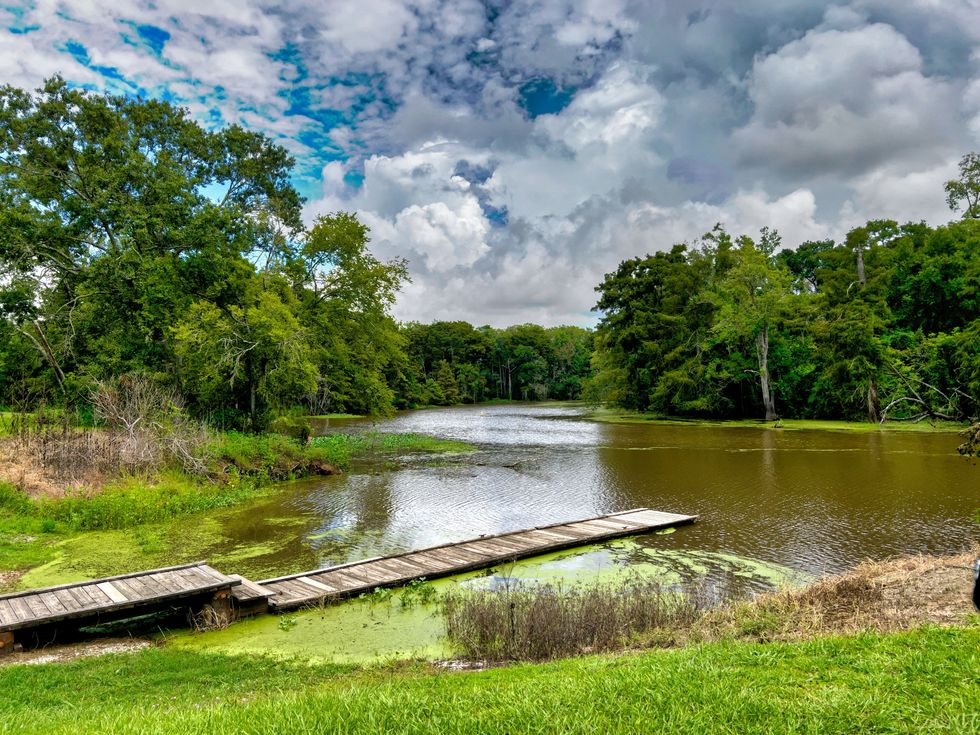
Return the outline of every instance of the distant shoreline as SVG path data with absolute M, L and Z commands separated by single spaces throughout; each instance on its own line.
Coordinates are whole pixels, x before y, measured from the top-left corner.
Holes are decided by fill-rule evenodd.
M 853 421 L 805 419 L 782 419 L 777 422 L 758 419 L 691 419 L 648 414 L 613 408 L 598 408 L 584 414 L 582 418 L 603 423 L 641 425 L 684 426 L 715 428 L 745 428 L 793 431 L 833 431 L 866 433 L 873 432 L 932 433 L 956 434 L 969 427 L 969 422 L 937 422 L 921 421 L 916 423 L 891 421 L 883 424 Z

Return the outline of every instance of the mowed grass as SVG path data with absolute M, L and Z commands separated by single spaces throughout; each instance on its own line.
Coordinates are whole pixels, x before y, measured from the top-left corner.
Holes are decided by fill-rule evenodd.
M 818 733 L 979 732 L 977 694 L 980 689 L 980 627 L 954 629 L 926 628 L 908 633 L 820 639 L 797 643 L 754 644 L 730 642 L 617 656 L 597 656 L 474 672 L 435 672 L 424 666 L 351 671 L 334 666 L 317 666 L 158 649 L 68 663 L 0 668 L 0 733 L 275 733 L 285 735 L 293 733 Z

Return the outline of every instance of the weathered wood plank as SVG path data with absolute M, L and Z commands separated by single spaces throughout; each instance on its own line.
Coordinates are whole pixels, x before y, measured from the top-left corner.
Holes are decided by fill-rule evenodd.
M 12 598 L 9 601 L 16 614 L 19 621 L 25 621 L 32 620 L 34 616 L 26 602 L 23 598 Z
M 111 605 L 113 602 L 109 596 L 94 583 L 92 583 L 76 589 L 84 590 L 93 600 L 93 603 L 97 606 Z
M 104 593 L 105 593 L 107 597 L 115 603 L 123 603 L 127 602 L 127 598 L 114 586 L 112 582 L 103 582 L 97 584 L 96 587 Z
M 12 625 L 18 621 L 18 616 L 9 601 L 0 600 L 0 624 L 5 625 Z
M 34 620 L 42 619 L 53 615 L 52 611 L 48 609 L 44 602 L 37 596 L 30 596 L 22 599 L 24 599 L 32 613 Z
M 311 577 L 307 576 L 298 578 L 296 581 L 313 587 L 323 592 L 330 594 L 338 591 L 336 588 L 319 581 Z
M 145 598 L 146 597 L 142 592 L 138 590 L 131 584 L 129 579 L 121 579 L 113 582 L 111 585 L 124 595 L 127 601 L 131 602 L 135 602 Z
M 60 590 L 52 593 L 64 607 L 66 610 L 74 612 L 83 609 L 83 607 L 75 598 L 71 593 L 70 588 L 65 590 Z
M 48 609 L 57 614 L 69 612 L 57 598 L 54 592 L 48 592 L 40 594 L 40 598 L 48 608 Z
M 239 585 L 232 587 L 232 597 L 241 602 L 262 599 L 266 599 L 276 594 L 275 591 L 261 586 L 250 580 L 239 575 L 228 575 L 228 576 L 241 582 Z

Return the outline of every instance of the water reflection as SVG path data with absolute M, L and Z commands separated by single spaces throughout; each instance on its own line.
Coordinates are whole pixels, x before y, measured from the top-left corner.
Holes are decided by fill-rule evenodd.
M 476 443 L 482 450 L 464 458 L 416 458 L 399 469 L 367 468 L 341 476 L 302 482 L 254 507 L 226 512 L 222 521 L 226 540 L 211 555 L 219 559 L 229 545 L 267 549 L 240 563 L 236 571 L 267 576 L 471 537 L 643 506 L 665 511 L 700 514 L 700 522 L 671 535 L 640 538 L 639 545 L 661 553 L 724 555 L 787 567 L 808 574 L 841 571 L 864 559 L 913 552 L 950 552 L 963 548 L 978 532 L 972 517 L 980 504 L 980 471 L 955 455 L 956 436 L 940 434 L 811 432 L 683 426 L 602 424 L 579 419 L 582 408 L 515 405 L 411 411 L 367 428 L 384 431 L 412 431 Z M 341 422 L 362 427 L 367 422 Z

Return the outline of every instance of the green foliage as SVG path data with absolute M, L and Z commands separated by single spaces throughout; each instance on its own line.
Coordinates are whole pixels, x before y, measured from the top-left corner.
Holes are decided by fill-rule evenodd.
M 179 389 L 192 411 L 221 427 L 259 430 L 281 409 L 303 402 L 314 413 L 388 414 L 395 396 L 385 377 L 389 367 L 405 359 L 402 339 L 388 312 L 406 275 L 404 261 L 381 262 L 368 252 L 368 229 L 349 213 L 320 216 L 307 231 L 300 220 L 301 198 L 290 183 L 293 161 L 286 151 L 263 136 L 234 126 L 206 131 L 183 110 L 165 102 L 90 93 L 53 78 L 34 94 L 8 86 L 0 90 L 0 316 L 0 402 L 32 405 L 41 401 L 84 404 L 96 380 L 137 372 Z
M 408 609 L 417 606 L 423 606 L 434 602 L 437 596 L 437 589 L 423 577 L 410 581 L 403 589 L 399 597 L 400 601 L 402 607 Z
M 335 458 L 335 463 L 342 467 L 346 467 L 351 458 L 371 454 L 399 454 L 419 452 L 457 453 L 470 452 L 476 448 L 465 442 L 437 438 L 419 434 L 405 433 L 396 434 L 371 432 L 352 434 L 336 433 L 312 439 L 312 448 L 324 451 L 326 455 Z
M 570 326 L 548 328 L 527 324 L 497 330 L 487 326 L 476 328 L 465 321 L 435 322 L 429 325 L 410 323 L 402 327 L 408 357 L 391 381 L 397 392 L 397 404 L 402 407 L 509 400 L 577 399 L 582 397 L 583 384 L 591 372 L 592 333 L 587 330 Z
M 980 220 L 969 219 L 933 229 L 923 224 L 900 225 L 888 220 L 874 220 L 849 232 L 843 243 L 812 242 L 774 254 L 775 233 L 763 233 L 764 246 L 744 237 L 734 240 L 720 227 L 707 234 L 697 247 L 675 246 L 671 251 L 626 261 L 598 287 L 602 317 L 595 339 L 594 376 L 586 385 L 586 397 L 635 410 L 694 417 L 737 418 L 754 416 L 862 420 L 964 420 L 980 411 Z
M 42 524 L 53 522 L 62 523 L 71 530 L 87 530 L 125 528 L 167 520 L 192 513 L 236 505 L 257 495 L 260 490 L 254 481 L 244 478 L 220 484 L 204 482 L 175 473 L 165 473 L 151 480 L 137 477 L 121 479 L 109 485 L 98 494 L 70 493 L 63 498 L 32 501 L 27 513 L 42 520 Z
M 955 211 L 963 207 L 964 211 L 964 218 L 980 219 L 980 153 L 969 153 L 962 158 L 959 164 L 959 178 L 949 181 L 944 185 L 947 196 L 947 202 L 950 208 Z

